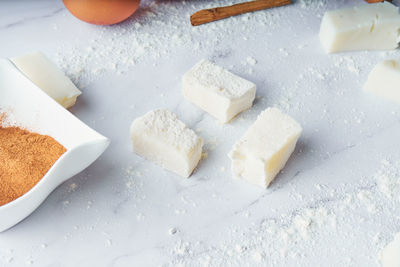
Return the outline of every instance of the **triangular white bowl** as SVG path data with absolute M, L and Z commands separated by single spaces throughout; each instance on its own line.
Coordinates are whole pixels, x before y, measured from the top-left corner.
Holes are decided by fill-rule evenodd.
M 109 140 L 92 129 L 78 119 L 46 94 L 25 76 L 7 59 L 0 59 L 0 113 L 5 111 L 10 121 L 15 121 L 18 125 L 41 134 L 45 134 L 51 136 L 64 146 L 68 150 L 56 162 L 39 183 L 34 186 L 29 192 L 17 199 L 7 204 L 0 207 L 0 232 L 8 229 L 22 220 L 32 213 L 46 198 L 55 188 L 66 180 L 85 169 L 101 155 L 109 144 Z

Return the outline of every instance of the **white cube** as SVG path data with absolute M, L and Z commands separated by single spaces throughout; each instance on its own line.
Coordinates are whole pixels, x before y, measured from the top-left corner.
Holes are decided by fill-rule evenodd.
M 383 50 L 394 49 L 398 47 L 400 23 L 400 16 L 398 12 L 398 8 L 392 4 L 387 2 L 366 4 L 348 8 L 326 12 L 323 17 L 320 28 L 320 39 L 323 46 L 327 53 L 357 50 Z
M 394 60 L 388 60 L 380 63 L 376 65 L 370 73 L 364 87 L 365 90 L 387 99 L 395 102 L 400 103 L 400 67 L 399 63 Z
M 75 104 L 77 97 L 82 93 L 63 72 L 51 61 L 43 54 L 39 52 L 33 53 L 17 57 L 11 58 L 11 60 L 21 72 L 42 90 L 65 108 L 69 108 Z
M 380 251 L 380 255 L 381 266 L 384 267 L 396 267 L 400 266 L 400 232 L 396 234 L 395 233 L 394 239 Z
M 284 166 L 294 150 L 297 141 L 302 131 L 301 126 L 293 119 L 276 108 L 268 108 L 260 114 L 255 122 L 247 131 L 244 135 L 234 146 L 229 155 L 232 161 L 232 173 L 235 178 L 240 178 L 264 188 L 268 187 L 275 177 Z
M 187 127 L 183 122 L 179 120 L 175 114 L 168 110 L 164 109 L 156 109 L 145 114 L 145 115 L 134 120 L 131 126 L 130 131 L 134 151 L 141 156 L 158 164 L 164 168 L 185 177 L 189 177 L 200 160 L 202 153 L 203 140 L 192 130 Z
M 202 60 L 197 64 L 183 76 L 182 80 L 183 96 L 187 99 L 222 122 L 225 123 L 229 121 L 239 113 L 251 107 L 256 93 L 256 85 L 206 60 Z

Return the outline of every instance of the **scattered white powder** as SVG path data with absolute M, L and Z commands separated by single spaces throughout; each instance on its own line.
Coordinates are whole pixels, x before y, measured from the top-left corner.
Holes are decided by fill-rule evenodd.
M 334 66 L 336 66 L 338 68 L 347 68 L 347 70 L 351 73 L 355 73 L 353 74 L 359 75 L 361 71 L 361 67 L 358 58 L 357 61 L 355 57 L 347 56 L 341 56 L 339 57 L 334 57 Z M 361 64 L 365 65 L 364 63 Z
M 325 6 L 327 2 L 327 0 L 299 0 L 301 8 L 306 9 L 314 9 L 316 8 Z
M 349 71 L 354 73 L 358 75 L 359 73 L 360 75 L 360 67 L 356 65 L 356 64 L 353 58 L 349 57 L 344 57 L 344 59 L 346 63 L 347 67 Z
M 128 189 L 134 189 L 138 187 L 138 178 L 142 177 L 142 172 L 141 172 L 137 170 L 132 166 L 130 166 L 128 167 L 123 169 L 123 174 L 125 178 L 125 184 Z
M 357 194 L 357 198 L 363 203 L 369 213 L 375 214 L 377 212 L 377 208 L 375 204 L 374 203 L 374 196 L 372 192 L 368 190 L 362 190 Z
M 134 188 L 135 186 L 135 180 L 133 179 L 128 179 L 130 180 L 126 181 L 126 187 L 130 189 Z
M 239 265 L 253 263 L 262 266 L 282 266 L 289 262 L 293 263 L 305 258 L 317 250 L 333 235 L 342 235 L 345 228 L 353 231 L 355 218 L 361 223 L 365 222 L 364 217 L 357 215 L 349 215 L 360 211 L 360 207 L 364 207 L 368 214 L 375 214 L 373 218 L 379 219 L 379 215 L 383 212 L 383 208 L 389 199 L 400 205 L 400 199 L 397 192 L 400 188 L 400 162 L 391 162 L 383 160 L 377 172 L 369 177 L 369 186 L 363 184 L 367 181 L 362 181 L 361 189 L 354 192 L 347 192 L 340 196 L 340 193 L 324 185 L 317 185 L 320 191 L 327 193 L 333 199 L 326 199 L 316 200 L 314 206 L 302 208 L 293 212 L 270 218 L 266 218 L 248 227 L 232 227 L 229 231 L 225 240 L 218 244 L 209 245 L 203 242 L 191 242 L 190 238 L 177 240 L 172 250 L 168 251 L 171 256 L 171 261 L 165 266 L 189 266 L 199 264 L 204 266 Z M 374 233 L 370 238 L 372 244 L 378 249 L 383 246 L 381 233 Z M 354 265 L 353 259 L 349 257 L 346 261 L 348 265 Z M 348 216 L 355 216 L 350 222 Z M 370 184 L 371 181 L 376 182 L 375 186 Z M 343 185 L 343 190 L 347 189 L 347 185 Z
M 205 143 L 205 150 L 210 151 L 211 151 L 215 150 L 219 143 L 217 137 L 212 137 L 208 139 L 207 139 Z
M 68 200 L 62 202 L 64 208 L 67 207 L 70 203 L 70 201 Z
M 378 172 L 375 177 L 379 189 L 384 195 L 390 199 L 396 198 L 400 201 L 400 169 L 399 167 L 400 163 L 392 163 L 387 160 L 383 160 L 381 164 L 382 164 L 381 168 Z
M 297 245 L 302 242 L 310 242 L 314 234 L 322 229 L 328 227 L 335 230 L 336 222 L 335 215 L 331 214 L 326 208 L 310 209 L 303 210 L 296 214 L 284 214 L 278 219 L 266 219 L 254 229 L 250 229 L 244 232 L 240 229 L 234 229 L 232 233 L 240 239 L 236 240 L 228 240 L 220 246 L 205 248 L 198 244 L 194 244 L 188 241 L 179 240 L 171 252 L 173 259 L 168 266 L 175 266 L 180 264 L 184 266 L 189 266 L 198 262 L 208 261 L 208 257 L 212 259 L 208 266 L 235 265 L 235 263 L 248 261 L 260 263 L 266 259 L 264 252 L 268 255 L 277 254 L 282 257 L 300 255 L 302 249 Z M 198 250 L 206 250 L 208 254 L 198 254 Z M 273 247 L 265 240 L 274 241 Z M 281 225 L 287 225 L 282 228 Z
M 175 214 L 179 215 L 186 214 L 187 211 L 184 209 L 176 209 L 175 212 Z
M 289 56 L 289 52 L 284 48 L 280 48 L 279 50 L 281 54 L 285 56 L 285 57 Z
M 186 254 L 190 253 L 189 247 L 189 243 L 187 242 L 180 242 L 176 244 L 176 245 L 173 249 L 174 254 L 180 256 L 182 256 Z
M 0 265 L 1 267 L 1 263 L 7 263 L 5 264 L 12 263 L 14 261 L 14 257 L 13 255 L 14 251 L 10 249 L 2 253 L 1 251 L 0 254 Z
M 74 82 L 78 87 L 82 88 L 97 78 L 107 73 L 122 74 L 129 70 L 139 62 L 146 60 L 153 62 L 161 58 L 170 58 L 176 46 L 196 53 L 208 51 L 209 47 L 216 47 L 223 39 L 230 38 L 233 42 L 238 35 L 247 40 L 245 32 L 250 31 L 250 26 L 255 29 L 261 27 L 271 30 L 279 26 L 279 20 L 285 8 L 278 8 L 271 12 L 258 12 L 234 17 L 198 27 L 192 27 L 189 22 L 190 15 L 196 11 L 205 8 L 203 1 L 182 1 L 175 3 L 168 1 L 143 1 L 140 8 L 136 13 L 137 15 L 123 23 L 109 27 L 103 27 L 99 26 L 94 29 L 95 34 L 87 37 L 89 39 L 84 50 L 78 40 L 75 45 L 70 43 L 60 46 L 55 55 L 55 59 L 58 64 Z M 230 0 L 222 0 L 217 3 L 222 6 L 232 4 Z M 212 36 L 212 38 L 205 38 L 205 36 Z
M 253 261 L 256 261 L 254 262 L 258 263 L 262 262 L 263 258 L 263 254 L 261 252 L 257 251 L 253 251 L 252 253 L 252 257 Z

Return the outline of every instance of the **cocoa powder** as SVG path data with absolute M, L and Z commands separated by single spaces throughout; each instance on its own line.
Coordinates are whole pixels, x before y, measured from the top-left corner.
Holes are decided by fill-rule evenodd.
M 26 193 L 39 182 L 62 154 L 66 152 L 66 149 L 52 137 L 35 133 L 16 127 L 2 127 L 0 117 L 0 206 L 8 203 L 20 197 Z

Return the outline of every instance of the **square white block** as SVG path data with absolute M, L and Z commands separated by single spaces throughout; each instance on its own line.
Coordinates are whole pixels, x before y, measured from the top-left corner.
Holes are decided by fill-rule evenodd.
M 164 109 L 153 110 L 134 120 L 131 126 L 130 131 L 134 151 L 139 155 L 160 165 L 164 168 L 185 177 L 189 177 L 200 160 L 202 153 L 203 140 L 192 130 L 187 127 L 183 122 L 179 120 L 175 114 L 168 110 Z
M 365 4 L 353 7 L 326 12 L 323 17 L 320 28 L 320 40 L 326 52 L 329 53 L 344 51 L 365 50 L 386 50 L 398 48 L 400 21 L 400 17 L 397 6 L 386 2 L 372 4 Z
M 183 96 L 187 99 L 222 122 L 225 123 L 229 121 L 239 113 L 251 107 L 256 93 L 256 85 L 206 60 L 202 60 L 197 64 L 183 76 L 182 80 Z
M 74 105 L 78 96 L 82 93 L 63 72 L 51 61 L 43 54 L 39 52 L 34 53 L 28 54 L 22 56 L 11 58 L 11 60 L 22 73 L 47 94 L 64 107 L 68 108 Z
M 376 65 L 370 73 L 364 87 L 365 90 L 373 93 L 379 96 L 395 102 L 400 103 L 400 67 L 399 63 L 394 60 L 388 60 L 380 63 Z
M 400 232 L 396 234 L 395 233 L 394 239 L 380 251 L 379 255 L 381 264 L 382 267 L 396 267 L 400 266 Z
M 268 108 L 260 114 L 255 122 L 247 131 L 244 135 L 234 146 L 229 155 L 232 161 L 232 172 L 234 177 L 242 179 L 265 188 L 270 184 L 275 177 L 284 166 L 294 150 L 297 141 L 302 131 L 301 126 L 293 119 L 276 108 Z

